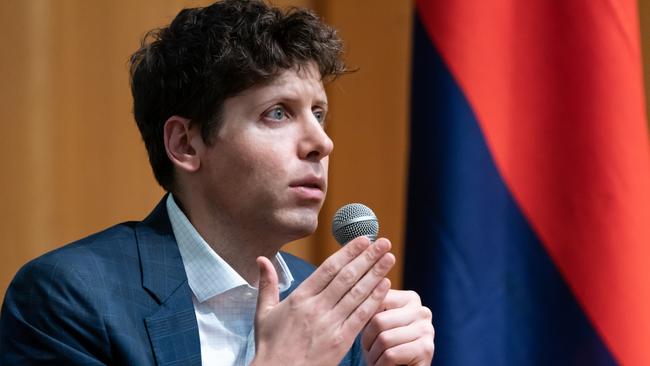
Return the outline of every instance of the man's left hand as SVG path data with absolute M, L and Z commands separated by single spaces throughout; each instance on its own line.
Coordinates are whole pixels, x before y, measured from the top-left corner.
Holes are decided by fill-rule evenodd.
M 381 366 L 386 365 L 411 365 L 422 366 L 431 364 L 434 351 L 434 329 L 432 323 L 432 314 L 430 310 L 421 304 L 420 298 L 416 292 L 410 291 L 390 290 L 385 298 L 383 306 L 384 311 L 379 312 L 371 319 L 363 332 L 361 340 L 366 360 L 369 365 Z

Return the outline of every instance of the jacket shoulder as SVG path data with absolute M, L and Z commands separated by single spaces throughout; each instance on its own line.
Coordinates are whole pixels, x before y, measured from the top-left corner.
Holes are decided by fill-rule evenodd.
M 44 254 L 30 261 L 19 270 L 7 289 L 0 314 L 0 364 L 23 364 L 47 362 L 55 359 L 62 364 L 93 363 L 110 363 L 111 356 L 110 349 L 106 345 L 110 344 L 106 321 L 116 314 L 122 314 L 114 306 L 121 293 L 134 293 L 136 288 L 141 287 L 135 235 L 135 221 L 117 225 Z
M 282 257 L 285 262 L 289 268 L 294 279 L 301 282 L 314 272 L 316 268 L 314 265 L 298 257 L 293 255 L 286 252 L 281 252 Z
M 61 247 L 48 252 L 32 260 L 23 266 L 19 272 L 28 271 L 35 267 L 49 266 L 52 265 L 70 267 L 78 271 L 82 271 L 86 268 L 96 271 L 97 267 L 100 263 L 118 255 L 123 255 L 136 254 L 137 250 L 135 243 L 135 226 L 139 223 L 135 222 L 126 222 L 111 227 L 65 245 Z

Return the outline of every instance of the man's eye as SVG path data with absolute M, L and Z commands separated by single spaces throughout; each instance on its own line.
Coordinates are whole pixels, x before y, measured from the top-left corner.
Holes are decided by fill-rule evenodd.
M 317 120 L 321 125 L 324 123 L 325 115 L 324 111 L 320 110 L 315 110 L 314 109 L 313 114 Z
M 277 120 L 281 120 L 285 118 L 286 117 L 286 113 L 282 107 L 275 107 L 266 113 L 265 117 L 270 119 Z

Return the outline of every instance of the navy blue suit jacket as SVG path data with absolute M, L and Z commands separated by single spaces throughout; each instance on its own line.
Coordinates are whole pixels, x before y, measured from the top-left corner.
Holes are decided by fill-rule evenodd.
M 190 291 L 181 257 L 176 243 L 163 199 L 149 216 L 142 222 L 129 222 L 120 224 L 46 254 L 25 265 L 17 274 L 7 290 L 0 316 L 0 365 L 28 365 L 32 364 L 75 365 L 115 364 L 134 365 L 201 365 L 199 334 Z M 314 270 L 313 266 L 285 252 L 284 257 L 295 280 L 288 292 L 292 291 Z M 363 365 L 358 336 L 356 341 L 340 365 Z

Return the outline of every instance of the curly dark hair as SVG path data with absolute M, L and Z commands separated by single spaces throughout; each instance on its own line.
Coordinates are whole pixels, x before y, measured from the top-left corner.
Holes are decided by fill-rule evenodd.
M 308 10 L 293 8 L 286 11 L 271 7 L 259 0 L 224 0 L 202 8 L 182 9 L 169 26 L 150 31 L 144 36 L 139 49 L 130 57 L 130 80 L 134 103 L 133 112 L 145 145 L 156 180 L 166 191 L 174 191 L 174 168 L 166 153 L 163 138 L 163 127 L 168 118 L 175 115 L 187 118 L 199 127 L 204 141 L 209 145 L 220 122 L 220 113 L 225 100 L 252 86 L 271 81 L 284 70 L 301 66 L 312 61 L 318 66 L 322 79 L 329 80 L 348 71 L 342 59 L 342 43 L 335 30 Z

